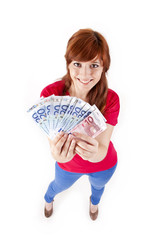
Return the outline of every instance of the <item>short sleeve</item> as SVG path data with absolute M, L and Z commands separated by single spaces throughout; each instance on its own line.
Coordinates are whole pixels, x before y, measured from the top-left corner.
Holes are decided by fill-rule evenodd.
M 104 112 L 104 116 L 106 119 L 108 124 L 110 124 L 114 126 L 118 123 L 118 117 L 120 109 L 120 102 L 119 97 L 117 93 L 110 89 L 108 89 L 107 97 L 106 102 L 106 106 Z
M 40 97 L 46 97 L 50 96 L 50 91 L 48 91 L 47 87 L 43 89 L 40 94 Z
M 40 97 L 47 97 L 53 94 L 57 96 L 63 95 L 62 94 L 65 84 L 64 85 L 64 81 L 62 81 L 59 79 L 56 80 L 56 81 L 51 84 L 50 84 L 43 89 L 40 94 Z

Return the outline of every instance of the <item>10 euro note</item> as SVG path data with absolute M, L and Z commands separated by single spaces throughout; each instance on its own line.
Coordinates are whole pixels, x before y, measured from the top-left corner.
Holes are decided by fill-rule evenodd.
M 84 134 L 94 138 L 97 136 L 107 128 L 106 119 L 104 122 L 104 117 L 101 116 L 103 116 L 100 111 L 96 110 L 89 115 L 81 122 L 70 131 L 72 133 L 76 132 Z

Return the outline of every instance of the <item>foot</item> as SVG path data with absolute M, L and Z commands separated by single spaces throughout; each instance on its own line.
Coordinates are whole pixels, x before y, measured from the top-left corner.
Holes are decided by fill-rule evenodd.
M 53 201 L 50 203 L 45 202 L 45 204 L 44 213 L 47 218 L 51 216 L 53 212 Z
M 98 205 L 93 205 L 91 202 L 90 209 L 91 213 L 95 213 L 98 209 Z
M 45 203 L 45 207 L 47 211 L 50 211 L 53 207 L 53 202 L 50 203 L 46 202 Z
M 96 220 L 98 216 L 98 205 L 93 205 L 91 202 L 91 196 L 90 198 L 90 206 L 89 213 L 92 220 Z

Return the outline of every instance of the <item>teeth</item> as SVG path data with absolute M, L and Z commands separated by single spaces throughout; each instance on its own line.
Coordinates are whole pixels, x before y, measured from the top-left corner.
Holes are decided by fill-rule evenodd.
M 83 83 L 89 83 L 90 81 L 89 82 L 85 82 L 81 81 Z
M 91 81 L 85 82 L 84 82 L 79 79 L 78 78 L 79 81 L 85 84 L 87 84 Z

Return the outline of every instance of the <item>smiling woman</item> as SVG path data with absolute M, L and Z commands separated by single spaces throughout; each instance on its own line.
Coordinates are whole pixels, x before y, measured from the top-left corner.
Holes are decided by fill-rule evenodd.
M 87 102 L 88 101 L 87 96 L 88 92 L 99 82 L 103 71 L 103 67 L 102 62 L 100 59 L 97 58 L 87 62 L 78 62 L 73 60 L 69 65 L 68 67 L 70 76 L 72 79 L 71 85 L 69 91 L 70 95 L 73 96 L 77 96 L 77 97 L 82 99 Z
M 107 42 L 101 34 L 90 29 L 81 29 L 70 38 L 65 55 L 67 67 L 67 74 L 59 81 L 54 82 L 43 89 L 40 96 L 47 97 L 53 94 L 58 96 L 65 95 L 75 96 L 84 100 L 92 105 L 96 105 L 102 113 L 107 121 L 107 129 L 105 130 L 95 138 L 93 138 L 85 134 L 73 132 L 71 135 L 60 131 L 53 140 L 49 140 L 52 157 L 56 160 L 55 173 L 55 180 L 51 182 L 45 195 L 45 216 L 47 217 L 51 216 L 53 209 L 53 201 L 56 195 L 69 187 L 84 174 L 88 175 L 91 186 L 92 194 L 90 198 L 89 212 L 92 220 L 96 219 L 98 215 L 98 206 L 106 184 L 114 173 L 117 163 L 117 154 L 111 141 L 110 141 L 114 127 L 118 123 L 119 107 L 119 97 L 114 91 L 108 88 L 106 76 L 105 74 L 109 68 L 110 62 L 109 48 Z M 83 107 L 82 112 L 86 113 Z
M 79 82 L 83 83 L 82 87 L 84 88 L 85 84 L 84 83 L 90 80 L 96 80 L 87 86 L 88 93 L 83 89 L 84 94 L 83 98 L 92 105 L 95 104 L 100 110 L 103 113 L 106 103 L 106 99 L 108 87 L 107 81 L 105 73 L 108 71 L 110 64 L 110 59 L 109 48 L 106 39 L 99 33 L 90 29 L 81 29 L 72 35 L 68 42 L 65 56 L 66 60 L 67 68 L 67 74 L 61 79 L 65 81 L 64 95 L 68 89 L 71 93 L 74 92 L 74 86 L 72 80 L 71 74 L 74 73 L 74 80 L 79 80 Z M 79 88 L 78 93 L 82 92 L 82 88 Z M 75 68 L 71 65 L 76 64 Z M 76 67 L 80 69 L 76 71 Z M 88 86 L 91 85 L 91 88 Z

